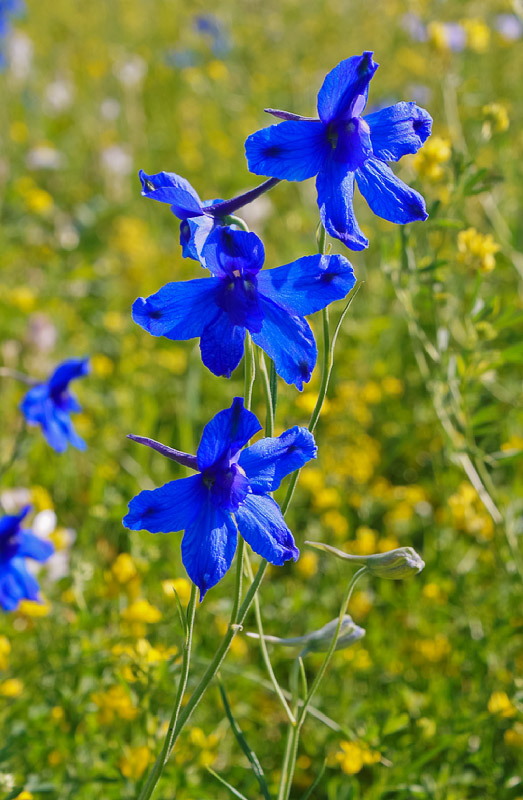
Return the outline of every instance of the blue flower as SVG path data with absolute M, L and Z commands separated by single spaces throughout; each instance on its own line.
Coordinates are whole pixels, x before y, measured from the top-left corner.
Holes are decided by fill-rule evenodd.
M 150 176 L 140 169 L 139 175 L 142 185 L 142 196 L 169 204 L 172 212 L 180 221 L 180 241 L 183 257 L 199 260 L 204 266 L 203 248 L 209 235 L 218 227 L 227 224 L 226 217 L 251 202 L 278 182 L 278 179 L 272 179 L 243 194 L 226 201 L 220 199 L 201 201 L 197 193 L 188 181 L 175 173 L 161 172 Z
M 203 363 L 216 375 L 229 377 L 242 359 L 246 331 L 250 332 L 253 340 L 273 359 L 277 373 L 289 384 L 295 384 L 301 391 L 304 382 L 309 381 L 316 362 L 317 352 L 313 334 L 304 317 L 325 307 L 334 300 L 343 298 L 355 285 L 354 272 L 348 260 L 341 255 L 325 256 L 317 255 L 307 256 L 275 269 L 260 271 L 264 261 L 264 249 L 261 240 L 253 233 L 234 231 L 229 227 L 218 227 L 208 238 L 204 250 L 204 260 L 213 277 L 168 284 L 148 298 L 138 298 L 133 305 L 133 320 L 154 336 L 164 336 L 173 340 L 184 340 L 199 337 Z
M 68 391 L 68 386 L 71 380 L 84 376 L 89 372 L 88 358 L 67 360 L 57 367 L 46 382 L 33 386 L 26 394 L 21 405 L 21 409 L 28 423 L 41 426 L 44 437 L 50 446 L 57 452 L 64 452 L 70 444 L 80 450 L 84 450 L 86 446 L 85 442 L 77 435 L 69 415 L 73 412 L 82 411 L 75 396 Z
M 132 436 L 137 441 L 151 447 L 177 462 L 196 470 L 198 474 L 170 482 L 152 491 L 143 491 L 130 502 L 123 524 L 133 530 L 147 530 L 153 533 L 184 531 L 181 549 L 183 563 L 190 578 L 200 589 L 200 598 L 223 577 L 231 565 L 237 545 L 237 530 L 257 554 L 276 565 L 298 558 L 299 552 L 278 506 L 269 494 L 278 488 L 283 478 L 317 456 L 313 435 L 305 428 L 294 427 L 275 438 L 265 438 L 242 450 L 244 446 L 261 428 L 255 415 L 244 408 L 243 399 L 236 397 L 230 408 L 220 412 L 205 426 L 196 456 L 185 454 L 148 439 Z
M 20 15 L 23 11 L 25 7 L 23 0 L 0 0 L 0 48 L 2 47 L 2 41 L 8 34 L 11 28 L 10 17 Z M 5 56 L 1 49 L 0 50 L 0 69 L 4 67 L 6 62 Z
M 29 530 L 20 530 L 20 523 L 30 510 L 30 506 L 26 506 L 17 515 L 6 515 L 0 519 L 0 606 L 7 611 L 11 611 L 17 608 L 20 601 L 24 599 L 35 601 L 39 601 L 39 586 L 33 575 L 28 571 L 25 559 L 31 558 L 39 562 L 44 562 L 55 552 L 52 543 L 41 539 Z
M 267 110 L 286 121 L 255 132 L 246 140 L 246 154 L 250 171 L 256 174 L 273 176 L 281 179 L 301 181 L 315 176 L 320 214 L 323 224 L 330 235 L 341 240 L 351 249 L 361 250 L 368 246 L 368 241 L 359 228 L 353 209 L 354 180 L 373 212 L 384 219 L 400 224 L 427 219 L 423 197 L 396 177 L 386 162 L 397 161 L 405 154 L 417 152 L 431 133 L 431 116 L 413 103 L 399 103 L 365 117 L 361 116 L 367 101 L 369 83 L 378 66 L 373 60 L 371 51 L 362 54 L 343 61 L 328 74 L 318 95 L 318 119 L 307 118 L 287 112 Z

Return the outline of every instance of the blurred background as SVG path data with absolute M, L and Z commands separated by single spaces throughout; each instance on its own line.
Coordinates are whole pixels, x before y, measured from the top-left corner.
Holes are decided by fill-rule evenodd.
M 58 552 L 39 574 L 45 600 L 0 617 L 0 796 L 7 798 L 135 798 L 139 781 L 159 749 L 176 685 L 182 636 L 171 585 L 187 603 L 190 588 L 180 559 L 179 536 L 129 532 L 120 524 L 130 497 L 183 475 L 183 469 L 124 438 L 131 431 L 194 453 L 204 424 L 244 389 L 241 366 L 229 382 L 204 371 L 196 343 L 154 339 L 131 322 L 130 305 L 170 281 L 199 277 L 198 264 L 180 258 L 178 223 L 167 207 L 141 198 L 137 172 L 173 171 L 186 177 L 204 199 L 229 197 L 258 183 L 247 171 L 242 144 L 248 134 L 272 122 L 262 109 L 269 106 L 312 116 L 323 77 L 338 61 L 370 48 L 381 66 L 371 84 L 368 110 L 414 99 L 434 116 L 433 136 L 418 155 L 404 158 L 395 172 L 425 195 L 430 219 L 402 229 L 373 217 L 359 195 L 355 211 L 372 246 L 349 256 L 362 286 L 340 332 L 331 388 L 317 432 L 319 459 L 304 471 L 287 518 L 299 544 L 314 538 L 359 555 L 413 545 L 427 562 L 424 572 L 411 582 L 360 582 L 349 610 L 367 638 L 337 655 L 315 703 L 326 717 L 306 721 L 293 798 L 301 797 L 327 757 L 327 771 L 316 797 L 330 800 L 523 798 L 522 427 L 523 322 L 521 245 L 523 5 L 502 0 L 377 0 L 372 4 L 358 0 L 256 0 L 183 3 L 179 0 L 114 0 L 85 3 L 26 0 L 0 24 L 1 88 L 0 364 L 42 380 L 64 358 L 90 356 L 93 373 L 74 387 L 84 410 L 74 420 L 89 449 L 56 455 L 35 428 L 22 437 L 15 462 L 1 477 L 0 500 L 6 514 L 31 501 L 36 531 L 52 538 Z M 230 797 L 205 769 L 211 766 L 251 799 L 258 787 L 232 734 L 215 686 L 192 718 L 157 793 L 159 800 Z M 260 592 L 265 630 L 273 635 L 297 637 L 336 617 L 349 573 L 343 563 L 303 547 L 299 562 L 272 569 Z M 239 635 L 221 672 L 233 710 L 273 785 L 277 783 L 284 747 L 285 715 L 267 680 L 256 642 Z M 249 224 L 264 240 L 269 268 L 314 252 L 318 214 L 313 181 L 282 184 L 244 211 Z M 227 626 L 234 577 L 228 574 L 198 609 L 192 686 Z M 8 462 L 21 428 L 22 383 L 0 377 L 0 464 Z M 302 395 L 280 381 L 276 430 L 307 423 L 318 392 L 318 370 Z M 286 650 L 270 647 L 276 675 L 287 686 L 291 660 Z M 253 408 L 264 420 L 264 395 L 256 383 Z M 306 666 L 312 679 L 322 655 L 309 655 Z M 341 314 L 342 303 L 332 306 L 332 321 Z M 319 340 L 322 321 L 310 319 Z

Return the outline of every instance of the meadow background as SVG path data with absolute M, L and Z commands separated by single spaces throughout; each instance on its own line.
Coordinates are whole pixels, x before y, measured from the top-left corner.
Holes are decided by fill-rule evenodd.
M 262 108 L 270 106 L 312 115 L 323 76 L 340 60 L 370 48 L 381 65 L 370 88 L 369 109 L 414 99 L 434 116 L 434 133 L 418 156 L 403 159 L 398 173 L 426 196 L 430 219 L 402 229 L 373 217 L 360 197 L 355 209 L 372 246 L 349 256 L 363 285 L 342 327 L 329 396 L 317 432 L 319 459 L 304 470 L 288 518 L 298 543 L 315 538 L 361 555 L 407 544 L 422 554 L 427 568 L 411 582 L 361 582 L 348 611 L 368 634 L 351 649 L 339 652 L 314 703 L 328 719 L 307 719 L 292 798 L 300 798 L 327 757 L 325 779 L 313 797 L 340 800 L 523 798 L 522 424 L 523 324 L 522 121 L 523 5 L 499 0 L 377 0 L 372 4 L 355 0 L 256 0 L 183 3 L 179 0 L 29 0 L 1 47 L 5 54 L 0 111 L 0 363 L 41 379 L 62 359 L 90 355 L 93 373 L 74 387 L 84 409 L 75 422 L 89 449 L 57 456 L 34 428 L 20 439 L 16 461 L 1 476 L 0 501 L 6 513 L 31 499 L 39 532 L 54 539 L 58 555 L 39 573 L 46 601 L 0 617 L 0 797 L 45 800 L 135 798 L 141 777 L 160 746 L 177 679 L 182 634 L 171 587 L 187 602 L 189 586 L 180 558 L 179 537 L 129 532 L 120 524 L 131 496 L 182 475 L 183 469 L 124 438 L 132 431 L 193 452 L 205 422 L 244 389 L 241 367 L 228 383 L 202 368 L 197 344 L 154 339 L 131 322 L 130 304 L 170 281 L 199 276 L 197 263 L 181 259 L 177 222 L 167 207 L 141 198 L 137 172 L 175 171 L 190 180 L 203 198 L 229 197 L 258 183 L 247 171 L 242 146 L 247 135 L 270 122 Z M 231 732 L 215 686 L 190 721 L 156 795 L 159 800 L 225 799 L 231 795 L 205 771 L 209 765 L 250 798 L 257 797 L 257 784 Z M 336 617 L 348 573 L 345 564 L 303 547 L 299 562 L 272 569 L 260 592 L 266 630 L 275 635 L 302 635 Z M 275 786 L 284 746 L 284 715 L 265 674 L 256 642 L 239 635 L 221 672 L 235 715 Z M 251 227 L 264 239 L 269 268 L 315 251 L 317 212 L 313 182 L 280 185 L 244 212 Z M 198 612 L 191 688 L 227 626 L 233 577 L 230 573 L 206 598 Z M 0 465 L 8 462 L 21 428 L 22 384 L 0 377 Z M 317 373 L 302 395 L 280 382 L 276 430 L 307 422 L 319 389 Z M 276 675 L 286 686 L 291 662 L 287 651 L 272 646 Z M 253 409 L 264 419 L 264 396 L 256 384 Z M 323 656 L 309 655 L 306 668 L 312 677 Z

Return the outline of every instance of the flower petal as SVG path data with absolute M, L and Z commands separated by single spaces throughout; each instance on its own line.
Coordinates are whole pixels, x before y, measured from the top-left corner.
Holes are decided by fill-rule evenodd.
M 144 490 L 131 500 L 129 504 L 129 511 L 123 520 L 124 526 L 132 530 L 146 530 L 152 533 L 165 533 L 185 530 L 192 522 L 199 512 L 200 508 L 206 501 L 208 491 L 203 483 L 201 475 L 198 474 L 170 482 L 154 490 Z
M 360 229 L 354 214 L 353 206 L 354 176 L 343 163 L 330 159 L 318 175 L 316 182 L 320 215 L 323 224 L 330 235 L 340 240 L 349 248 L 355 250 L 362 250 L 368 247 L 369 242 Z
M 246 155 L 250 172 L 260 175 L 270 176 L 291 181 L 301 181 L 316 175 L 321 168 L 331 148 L 327 138 L 327 130 L 321 121 L 289 120 L 260 130 L 248 137 L 245 144 Z
M 309 381 L 317 359 L 317 349 L 313 334 L 306 320 L 299 316 L 290 315 L 288 311 L 268 298 L 261 296 L 260 302 L 264 315 L 263 325 L 260 332 L 252 333 L 252 340 L 259 346 L 273 359 L 277 373 L 289 384 L 294 384 L 301 391 L 304 383 Z
M 243 450 L 240 456 L 239 464 L 245 472 L 249 481 L 253 494 L 259 494 L 275 491 L 280 485 L 282 479 L 295 470 L 300 468 L 311 459 L 316 458 L 317 450 L 313 435 L 305 428 L 295 426 L 276 437 L 263 439 Z
M 320 118 L 326 124 L 336 119 L 347 118 L 355 115 L 352 108 L 353 103 L 358 103 L 357 111 L 361 113 L 362 102 L 358 99 L 361 94 L 366 102 L 368 91 L 368 85 L 379 65 L 372 58 L 373 52 L 366 51 L 360 56 L 353 56 L 341 62 L 332 70 L 328 73 L 318 94 L 318 111 Z
M 0 574 L 0 606 L 6 611 L 12 611 L 16 609 L 20 601 L 23 597 L 23 592 L 22 588 L 12 572 L 8 569 L 4 569 Z
M 299 555 L 299 551 L 295 544 L 292 534 L 285 522 L 279 507 L 272 498 L 264 495 L 248 495 L 243 503 L 235 513 L 235 517 L 238 528 L 242 536 L 251 547 L 253 551 L 273 564 L 281 566 L 286 561 L 290 559 L 296 561 Z
M 51 541 L 43 539 L 37 536 L 30 531 L 24 530 L 19 534 L 17 551 L 20 556 L 28 557 L 40 562 L 45 562 L 53 553 L 55 549 Z
M 233 559 L 237 544 L 237 530 L 231 515 L 215 507 L 209 497 L 206 502 L 200 507 L 198 515 L 186 531 L 183 538 L 181 548 L 183 563 L 192 582 L 197 585 L 200 591 L 200 602 L 208 590 L 218 583 L 229 569 Z
M 231 277 L 236 273 L 242 275 L 258 273 L 264 264 L 265 255 L 263 243 L 255 233 L 236 230 L 229 226 L 219 226 L 210 234 L 205 243 L 202 253 L 206 268 L 216 277 Z
M 386 163 L 376 158 L 370 158 L 356 173 L 358 187 L 368 203 L 372 211 L 379 216 L 393 223 L 404 224 L 419 220 L 424 220 L 428 218 L 423 197 L 416 191 L 397 178 Z
M 292 314 L 299 316 L 310 314 L 324 308 L 333 301 L 345 297 L 353 287 L 356 281 L 353 269 L 349 261 L 342 255 L 325 256 L 315 255 L 303 257 L 289 264 L 273 269 L 262 271 L 258 276 L 258 292 L 269 298 Z
M 220 312 L 214 300 L 221 283 L 220 279 L 207 277 L 184 282 L 173 282 L 166 285 L 148 298 L 138 298 L 134 303 L 132 309 L 133 320 L 152 335 L 165 337 L 174 340 L 185 340 L 201 336 L 206 327 Z
M 175 173 L 161 172 L 150 176 L 140 169 L 139 175 L 142 185 L 142 196 L 170 204 L 172 212 L 180 219 L 197 216 L 204 214 L 203 205 L 198 195 L 189 182 Z
M 39 599 L 40 592 L 38 583 L 36 579 L 28 570 L 25 562 L 23 558 L 17 556 L 9 561 L 9 571 L 18 585 L 20 592 L 18 596 L 21 599 L 26 599 L 35 601 Z
M 0 537 L 9 536 L 17 531 L 22 520 L 29 512 L 33 508 L 29 505 L 25 505 L 17 514 L 11 515 L 4 515 L 0 520 Z
M 200 341 L 200 349 L 203 363 L 215 375 L 229 377 L 239 364 L 243 357 L 246 328 L 232 324 L 226 312 L 221 311 L 210 325 L 206 319 L 207 325 L 202 333 Z
M 234 456 L 262 427 L 254 414 L 250 411 L 244 408 L 244 399 L 237 396 L 229 409 L 222 410 L 215 415 L 204 428 L 197 453 L 198 466 L 202 472 L 212 466 L 226 454 Z
M 66 390 L 70 381 L 77 378 L 87 375 L 89 371 L 89 358 L 83 358 L 81 359 L 71 359 L 64 362 L 57 367 L 49 379 L 48 383 L 51 395 L 57 395 Z
M 426 110 L 417 106 L 414 102 L 401 102 L 366 116 L 365 120 L 370 128 L 372 148 L 374 156 L 385 161 L 397 161 L 406 154 L 414 154 L 420 149 L 431 133 L 432 125 L 432 118 Z
M 182 248 L 182 256 L 185 258 L 190 258 L 200 262 L 205 266 L 202 256 L 202 250 L 209 235 L 219 223 L 211 216 L 203 215 L 201 216 L 185 219 L 180 222 L 180 244 Z

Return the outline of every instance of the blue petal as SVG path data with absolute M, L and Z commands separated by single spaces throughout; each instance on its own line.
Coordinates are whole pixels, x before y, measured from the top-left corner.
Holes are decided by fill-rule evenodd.
M 40 562 L 45 562 L 53 553 L 55 548 L 50 540 L 45 540 L 38 537 L 30 531 L 24 530 L 19 534 L 17 551 L 19 556 L 29 557 Z
M 355 276 L 350 262 L 342 255 L 325 256 L 314 255 L 303 257 L 289 264 L 273 269 L 262 271 L 258 277 L 258 292 L 289 311 L 293 315 L 304 316 L 322 309 L 334 301 L 345 297 L 355 284 Z
M 240 470 L 237 464 L 233 463 L 228 465 L 226 469 L 220 469 L 216 470 L 215 479 L 210 490 L 212 500 L 215 506 L 225 511 L 234 512 L 243 501 L 250 490 L 249 480 L 242 470 Z
M 209 497 L 206 502 L 199 508 L 199 514 L 184 534 L 181 547 L 183 563 L 191 580 L 200 589 L 200 602 L 208 590 L 218 583 L 228 570 L 232 562 L 237 544 L 237 532 L 236 527 L 229 513 L 216 508 Z
M 201 336 L 204 330 L 219 312 L 215 299 L 216 294 L 222 283 L 218 278 L 202 278 L 190 281 L 169 283 L 148 298 L 138 298 L 134 303 L 132 309 L 133 320 L 152 335 L 166 337 L 173 340 L 185 340 Z
M 85 443 L 77 434 L 66 410 L 60 407 L 49 395 L 49 388 L 45 385 L 39 385 L 31 388 L 22 401 L 21 409 L 27 421 L 31 424 L 39 424 L 47 442 L 56 452 L 63 453 L 67 448 L 69 443 L 81 450 L 85 449 Z
M 0 520 L 0 537 L 10 536 L 17 531 L 23 518 L 28 514 L 31 509 L 31 505 L 25 505 L 16 515 L 4 515 Z
M 431 133 L 432 125 L 432 119 L 429 113 L 412 102 L 401 102 L 366 116 L 365 120 L 370 127 L 372 148 L 375 156 L 385 161 L 397 161 L 406 154 L 414 154 L 420 149 Z
M 331 149 L 327 136 L 327 128 L 319 121 L 295 121 L 289 120 L 260 130 L 248 137 L 245 144 L 246 155 L 250 172 L 255 174 L 274 177 L 291 181 L 301 181 L 314 176 L 321 169 L 325 159 Z
M 260 296 L 260 302 L 264 315 L 263 327 L 260 332 L 252 333 L 252 340 L 265 351 L 274 362 L 277 373 L 289 384 L 294 384 L 301 391 L 304 383 L 309 381 L 316 362 L 317 354 L 316 344 L 311 330 L 307 322 L 302 317 L 290 315 L 286 310 L 267 298 Z
M 354 173 L 350 172 L 343 163 L 330 159 L 318 176 L 316 182 L 320 215 L 323 224 L 328 233 L 335 238 L 339 239 L 349 248 L 355 250 L 362 250 L 368 247 L 369 242 L 360 229 L 354 214 L 353 205 L 354 179 Z
M 229 409 L 225 409 L 214 416 L 204 428 L 198 449 L 197 456 L 199 468 L 202 472 L 216 463 L 225 455 L 234 456 L 262 427 L 254 414 L 250 411 L 244 408 L 244 399 L 237 396 Z
M 202 250 L 209 235 L 219 223 L 211 216 L 204 215 L 182 220 L 180 223 L 180 244 L 182 247 L 182 254 L 184 258 L 191 258 L 201 262 L 203 267 L 205 265 L 202 259 Z
M 428 218 L 423 197 L 396 177 L 388 165 L 376 158 L 371 158 L 356 173 L 358 187 L 368 203 L 372 211 L 379 216 L 393 223 L 403 224 L 419 220 L 424 220 Z
M 3 568 L 0 572 L 0 604 L 5 611 L 11 611 L 16 609 L 20 601 L 24 596 L 22 587 L 10 569 L 11 562 L 9 562 L 7 568 Z
M 205 266 L 216 277 L 231 277 L 236 273 L 242 276 L 258 273 L 264 264 L 265 255 L 263 243 L 255 233 L 234 229 L 229 226 L 218 226 L 208 237 L 203 248 L 202 253 Z
M 166 533 L 184 530 L 193 522 L 201 507 L 207 500 L 208 491 L 203 483 L 201 475 L 199 474 L 170 482 L 157 489 L 143 491 L 130 501 L 128 514 L 123 519 L 124 526 L 132 530 L 146 530 L 152 533 Z
M 273 564 L 280 566 L 290 559 L 296 561 L 299 555 L 299 551 L 295 544 L 292 534 L 285 522 L 278 506 L 272 498 L 262 495 L 248 495 L 243 503 L 235 514 L 236 523 L 242 536 L 251 547 L 253 551 Z
M 361 114 L 360 107 L 362 103 L 358 99 L 360 95 L 366 100 L 368 93 L 368 85 L 379 65 L 372 58 L 373 52 L 366 51 L 360 56 L 354 56 L 339 63 L 326 77 L 318 95 L 318 112 L 321 120 L 325 123 L 344 118 L 349 118 L 353 116 L 353 104 L 358 103 L 357 111 Z
M 140 169 L 139 175 L 142 185 L 142 196 L 170 204 L 172 212 L 180 219 L 185 219 L 189 217 L 199 216 L 203 214 L 203 205 L 198 195 L 189 182 L 175 173 L 161 172 L 150 176 Z
M 15 557 L 9 561 L 9 571 L 18 585 L 20 590 L 19 598 L 37 601 L 39 598 L 40 592 L 38 583 L 36 579 L 28 570 L 24 559 L 20 557 Z
M 243 357 L 246 328 L 232 324 L 227 314 L 222 311 L 211 324 L 207 324 L 201 336 L 200 343 L 200 349 L 203 363 L 215 375 L 229 377 L 239 364 Z
M 253 494 L 260 494 L 275 491 L 280 485 L 282 479 L 292 472 L 300 468 L 311 459 L 316 458 L 317 450 L 313 435 L 305 428 L 296 426 L 273 438 L 265 438 L 243 450 L 240 456 L 239 464 L 245 472 L 249 481 Z
M 89 371 L 89 358 L 71 359 L 64 362 L 57 367 L 49 379 L 49 388 L 52 395 L 57 395 L 64 391 L 71 380 L 87 375 Z

